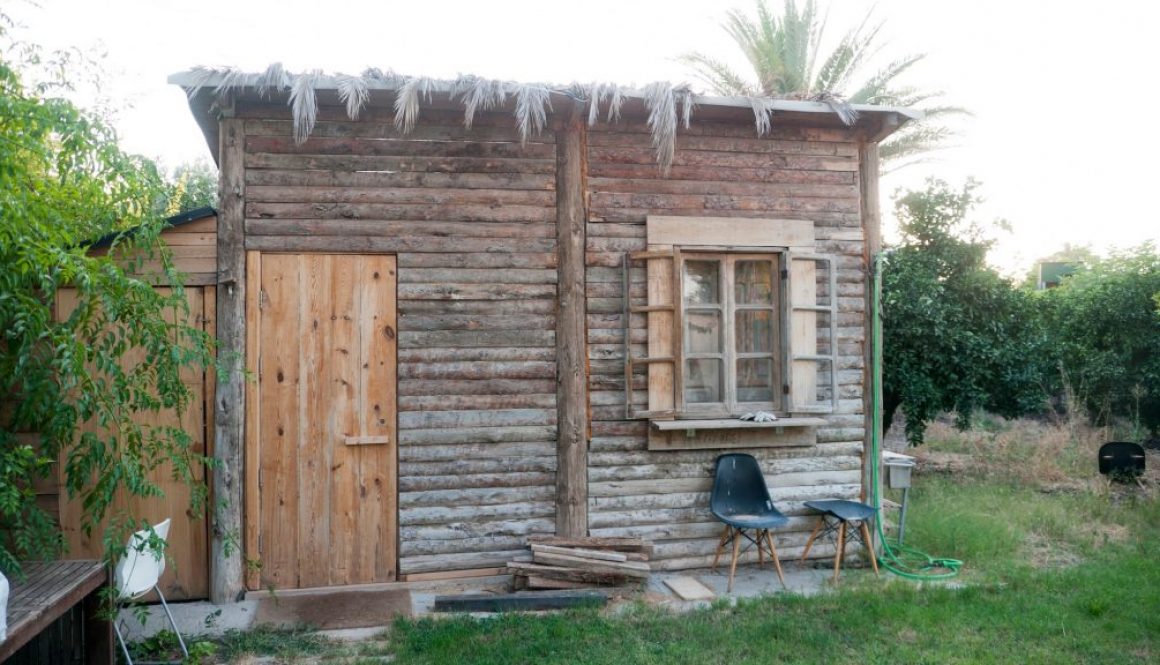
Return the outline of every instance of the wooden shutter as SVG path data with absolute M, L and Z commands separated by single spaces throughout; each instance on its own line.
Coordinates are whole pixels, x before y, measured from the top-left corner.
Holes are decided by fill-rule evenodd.
M 791 413 L 831 413 L 836 410 L 839 397 L 837 363 L 837 293 L 836 260 L 831 256 L 792 252 L 787 255 L 788 271 L 789 334 L 785 335 L 787 365 L 790 369 L 787 396 L 787 410 Z M 819 336 L 824 339 L 824 348 L 819 343 Z M 819 279 L 819 265 L 824 268 Z
M 680 390 L 682 366 L 680 352 L 682 343 L 681 302 L 679 287 L 680 255 L 679 249 L 669 246 L 645 251 L 625 254 L 623 261 L 623 303 L 622 318 L 624 333 L 625 389 L 626 419 L 673 419 L 683 407 L 683 394 Z M 646 357 L 634 357 L 631 342 L 631 315 L 642 313 L 647 316 L 648 350 Z M 632 385 L 635 368 L 642 365 L 648 368 L 648 409 L 638 411 L 632 401 Z M 632 265 L 646 265 L 647 305 L 633 305 L 631 299 Z

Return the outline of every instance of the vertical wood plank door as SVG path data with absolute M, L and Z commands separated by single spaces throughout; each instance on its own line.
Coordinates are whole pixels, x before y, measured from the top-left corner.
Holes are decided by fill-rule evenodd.
M 397 574 L 396 261 L 391 255 L 261 254 L 250 258 L 260 262 L 256 334 L 249 338 L 257 345 L 258 373 L 255 422 L 249 433 L 257 442 L 257 541 L 260 588 L 307 588 L 393 581 Z
M 149 473 L 149 479 L 162 490 L 164 496 L 148 498 L 135 496 L 123 489 L 115 495 L 109 514 L 129 516 L 136 520 L 146 520 L 153 524 L 172 518 L 168 539 L 166 570 L 159 583 L 168 600 L 186 600 L 207 598 L 208 592 L 208 519 L 203 515 L 195 515 L 191 508 L 191 489 L 181 481 L 174 479 L 171 464 L 163 463 Z M 140 413 L 136 418 L 140 423 L 155 426 L 179 426 L 190 435 L 192 451 L 200 455 L 207 451 L 208 434 L 207 405 L 212 405 L 212 377 L 199 369 L 185 368 L 181 379 L 193 396 L 180 418 L 176 412 Z M 83 508 L 79 499 L 69 499 L 60 477 L 59 515 L 62 531 L 68 546 L 67 557 L 83 559 L 100 558 L 104 555 L 103 538 L 104 524 L 87 535 L 82 528 Z M 185 287 L 189 309 L 187 324 L 214 334 L 215 293 L 213 287 Z M 77 294 L 72 288 L 59 291 L 57 302 L 57 317 L 65 317 L 77 307 Z M 143 349 L 132 349 L 119 361 L 126 368 L 147 362 Z M 206 469 L 199 467 L 193 469 L 196 479 L 202 480 Z M 95 430 L 96 424 L 83 425 L 82 430 Z M 169 295 L 170 287 L 158 287 L 165 295 Z M 59 474 L 63 474 L 63 465 L 58 465 Z

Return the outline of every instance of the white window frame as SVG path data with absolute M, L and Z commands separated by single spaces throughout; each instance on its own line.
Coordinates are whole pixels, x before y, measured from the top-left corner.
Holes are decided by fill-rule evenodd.
M 785 373 L 787 355 L 785 342 L 787 314 L 785 285 L 786 255 L 785 251 L 741 252 L 727 252 L 700 250 L 679 253 L 681 265 L 679 286 L 677 296 L 681 299 L 680 324 L 682 331 L 678 362 L 683 364 L 674 388 L 677 399 L 676 414 L 677 418 L 732 417 L 759 410 L 785 414 L 783 392 L 788 380 Z M 768 305 L 735 303 L 735 271 L 737 263 L 743 261 L 763 261 L 771 264 L 773 302 Z M 715 359 L 721 362 L 722 402 L 691 403 L 687 401 L 688 360 Z M 771 401 L 743 402 L 737 398 L 738 361 L 749 358 L 769 359 L 772 364 Z M 772 319 L 770 349 L 768 353 L 737 351 L 736 314 L 740 311 L 770 311 Z M 717 304 L 690 304 L 684 291 L 689 261 L 715 262 L 719 265 Z M 720 328 L 720 352 L 690 352 L 687 330 L 690 311 L 714 311 L 719 314 Z

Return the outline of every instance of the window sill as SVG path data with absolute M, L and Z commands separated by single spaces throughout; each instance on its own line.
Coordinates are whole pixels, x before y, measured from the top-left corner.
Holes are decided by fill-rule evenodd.
M 817 427 L 826 425 L 827 421 L 821 418 L 795 417 L 793 418 L 780 418 L 774 421 L 764 422 L 745 421 L 734 418 L 687 420 L 652 420 L 652 427 L 661 432 L 682 431 L 745 429 L 772 429 Z

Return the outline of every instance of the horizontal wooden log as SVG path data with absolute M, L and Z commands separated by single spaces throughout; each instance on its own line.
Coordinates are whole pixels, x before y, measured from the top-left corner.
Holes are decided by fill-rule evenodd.
M 551 379 L 555 377 L 555 363 L 548 361 L 463 361 L 446 363 L 438 362 L 400 363 L 398 369 L 399 379 L 452 379 L 456 380 L 473 379 Z M 405 393 L 400 394 L 415 394 L 409 392 Z
M 857 140 L 856 130 L 852 128 L 839 128 L 817 127 L 806 124 L 788 123 L 775 123 L 761 140 L 787 140 L 817 142 L 834 142 L 849 143 Z M 701 119 L 690 127 L 681 129 L 681 135 L 690 137 L 735 138 L 751 139 L 756 137 L 752 124 Z M 620 122 L 609 124 L 600 123 L 591 128 L 590 135 L 605 134 L 613 136 L 613 141 L 623 138 L 623 135 L 652 135 L 649 127 L 642 121 L 623 118 Z
M 502 469 L 490 472 L 481 472 L 475 471 L 452 475 L 409 475 L 400 473 L 399 484 L 399 492 L 423 492 L 437 490 L 460 490 L 486 488 L 540 487 L 554 484 L 555 476 L 554 471 L 519 471 Z
M 785 196 L 801 198 L 837 198 L 858 197 L 859 191 L 856 183 L 828 184 L 824 182 L 772 182 L 722 181 L 672 180 L 637 178 L 610 178 L 594 177 L 589 179 L 589 187 L 594 192 L 642 193 L 651 194 L 705 194 L 743 196 Z M 849 180 L 843 177 L 838 180 Z
M 554 516 L 554 504 L 550 501 L 542 502 L 522 502 L 511 504 L 467 505 L 450 507 L 446 506 L 426 506 L 410 508 L 401 507 L 399 512 L 400 526 L 447 524 L 475 519 L 483 521 L 509 521 L 521 519 L 534 519 Z M 505 555 L 497 552 L 496 556 L 505 556 L 505 561 L 518 552 L 512 552 Z M 521 547 L 518 553 L 526 553 L 525 549 Z M 489 565 L 481 563 L 475 567 Z
M 736 152 L 717 150 L 684 150 L 678 149 L 673 156 L 674 169 L 678 167 L 715 167 L 725 169 L 776 169 L 849 172 L 858 170 L 858 160 L 856 155 L 818 155 L 779 153 L 775 152 L 763 153 Z M 588 151 L 591 171 L 602 174 L 598 168 L 605 165 L 646 165 L 655 167 L 656 159 L 655 149 L 651 147 L 605 147 L 591 146 Z
M 248 169 L 246 173 L 247 190 L 252 186 L 350 188 L 426 188 L 438 191 L 443 190 L 498 189 L 552 191 L 555 187 L 555 174 L 492 173 L 454 173 L 395 171 L 304 170 Z
M 441 540 L 460 540 L 470 538 L 480 538 L 500 536 L 516 536 L 524 538 L 537 534 L 554 532 L 554 520 L 539 518 L 535 519 L 521 519 L 502 521 L 477 521 L 471 520 L 441 524 L 407 526 L 400 529 L 399 535 L 400 541 Z
M 555 450 L 555 442 L 548 440 L 529 440 L 510 442 L 453 443 L 447 444 L 404 445 L 400 449 L 399 454 L 400 462 L 433 462 L 459 460 L 501 459 L 505 457 L 533 458 L 542 456 L 553 455 Z
M 433 411 L 405 412 L 398 414 L 399 428 L 403 430 L 442 428 L 499 427 L 531 425 L 550 425 L 555 423 L 556 415 L 555 409 L 509 409 L 503 410 L 457 411 Z
M 329 137 L 312 134 L 306 141 L 300 143 L 290 136 L 255 136 L 246 138 L 246 150 L 248 154 L 261 153 L 304 155 L 343 155 L 454 158 L 496 158 L 555 159 L 555 148 L 552 144 L 536 143 L 465 141 L 442 141 L 422 140 L 411 137 Z
M 464 538 L 456 540 L 436 540 L 426 539 L 406 540 L 400 539 L 399 550 L 401 557 L 409 557 L 478 552 L 483 553 L 518 548 L 522 539 L 520 536 L 487 536 L 474 538 Z
M 556 394 L 513 394 L 491 395 L 454 395 L 402 396 L 398 398 L 398 407 L 400 411 L 419 411 L 443 409 L 466 410 L 506 409 L 519 408 L 556 408 Z
M 522 393 L 537 395 L 550 394 L 555 380 L 510 379 L 492 378 L 485 373 L 476 379 L 458 380 L 441 378 L 433 379 L 408 379 L 399 381 L 399 396 L 439 396 L 474 395 L 503 396 Z M 401 401 L 399 408 L 403 409 Z
M 794 198 L 771 196 L 693 195 L 603 193 L 592 195 L 592 206 L 599 209 L 618 208 L 646 208 L 657 211 L 680 210 L 695 210 L 714 211 L 718 210 L 757 211 L 764 213 L 811 213 L 815 212 L 856 213 L 859 209 L 859 199 L 855 197 L 842 199 L 834 198 Z M 592 225 L 597 229 L 610 225 Z
M 517 314 L 404 314 L 399 317 L 399 329 L 405 331 L 470 330 L 502 330 L 553 329 L 555 325 L 555 317 L 551 315 Z M 532 272 L 539 271 L 522 271 L 512 270 L 507 273 Z M 507 274 L 504 279 L 512 279 Z
M 423 314 L 496 314 L 496 305 L 493 301 L 479 300 L 475 301 L 455 300 L 403 300 L 398 303 L 399 315 Z M 555 314 L 555 302 L 547 299 L 535 299 L 533 300 L 522 300 L 508 301 L 503 304 L 503 313 L 508 314 Z
M 594 223 L 608 222 L 613 223 L 644 223 L 648 216 L 656 214 L 652 208 L 628 208 L 592 207 L 589 219 Z M 852 212 L 821 212 L 802 211 L 791 213 L 795 217 L 811 221 L 816 225 L 827 225 L 856 227 L 860 222 L 860 214 Z M 742 219 L 751 219 L 769 217 L 787 217 L 786 211 L 744 210 L 718 209 L 711 212 L 713 217 L 728 217 Z M 666 216 L 705 216 L 705 210 L 698 208 L 674 209 L 666 212 Z M 842 266 L 842 259 L 847 257 L 841 257 L 838 264 Z M 854 267 L 853 263 L 841 267 Z M 852 262 L 854 257 L 848 257 Z
M 400 479 L 410 479 L 415 482 L 432 482 L 444 487 L 467 486 L 485 486 L 489 483 L 485 479 L 492 474 L 523 474 L 527 473 L 552 474 L 556 468 L 556 458 L 547 455 L 541 456 L 477 459 L 460 459 L 449 461 L 421 462 L 400 462 L 399 471 Z
M 512 251 L 531 252 L 549 252 L 555 250 L 555 240 L 550 238 L 537 238 L 516 240 L 504 238 L 480 238 L 417 236 L 341 235 L 328 236 L 311 235 L 246 235 L 246 250 L 277 252 L 343 252 L 378 253 L 429 252 L 433 253 L 459 252 L 507 253 Z
M 407 268 L 399 271 L 399 282 L 403 284 L 418 284 L 422 283 L 433 284 L 456 283 L 493 284 L 554 284 L 558 281 L 555 269 L 527 269 L 511 268 L 498 272 L 494 269 L 436 268 Z
M 513 252 L 521 251 L 520 242 L 525 239 L 543 239 L 551 237 L 550 226 L 540 223 L 530 223 L 524 220 L 509 220 L 455 221 L 450 219 L 428 220 L 401 220 L 397 218 L 354 219 L 336 218 L 325 219 L 311 218 L 248 218 L 245 223 L 247 233 L 256 236 L 332 236 L 339 235 L 368 236 L 397 236 L 411 238 L 410 242 L 426 237 L 434 239 L 445 238 L 484 238 L 508 241 Z
M 555 349 L 540 349 L 523 347 L 497 348 L 439 348 L 405 349 L 398 351 L 397 359 L 400 364 L 411 363 L 441 363 L 465 361 L 530 361 L 553 362 L 555 357 Z M 400 328 L 406 331 L 409 327 L 400 315 Z M 451 316 L 472 316 L 471 314 L 461 315 L 448 315 Z M 414 316 L 424 316 L 422 313 Z
M 373 220 L 399 220 L 465 222 L 525 223 L 532 222 L 544 223 L 554 218 L 555 209 L 539 206 L 506 205 L 498 206 L 454 203 L 441 205 L 417 204 L 338 203 L 275 203 L 247 202 L 245 210 L 247 219 Z M 252 228 L 248 222 L 247 229 Z
M 709 182 L 761 182 L 780 183 L 852 185 L 856 180 L 856 171 L 849 170 L 849 164 L 843 163 L 830 164 L 841 168 L 806 170 L 790 166 L 779 167 L 772 164 L 760 166 L 731 168 L 699 164 L 695 165 L 675 164 L 669 171 L 669 180 Z M 657 178 L 657 170 L 654 157 L 654 164 L 595 161 L 589 162 L 589 176 L 595 178 L 642 179 Z
M 327 155 L 303 155 L 256 153 L 246 153 L 245 160 L 245 169 L 290 169 L 313 170 L 381 171 L 441 172 L 448 173 L 515 173 L 548 174 L 554 173 L 555 159 L 473 158 L 408 157 Z
M 813 141 L 760 138 L 752 135 L 748 137 L 699 136 L 682 134 L 676 139 L 678 151 L 708 151 L 738 153 L 781 154 L 858 157 L 858 147 L 854 141 Z M 642 149 L 653 149 L 652 136 L 646 133 L 619 133 L 591 132 L 587 143 L 591 147 L 619 149 L 627 148 Z
M 406 253 L 398 256 L 398 267 L 402 270 L 417 268 L 452 268 L 475 269 L 512 268 L 555 269 L 557 256 L 553 253 L 538 253 L 514 252 L 507 254 L 449 253 L 444 254 Z
M 405 430 L 399 432 L 400 445 L 439 445 L 458 444 L 534 442 L 555 440 L 557 430 L 554 426 L 547 426 L 471 427 Z
M 398 286 L 398 299 L 451 300 L 509 300 L 554 298 L 556 294 L 556 284 L 456 284 L 452 283 L 434 284 L 400 284 Z
M 398 335 L 398 348 L 459 347 L 555 347 L 555 330 L 488 330 L 445 330 L 423 331 L 400 331 Z
M 468 569 L 475 569 L 489 567 L 503 567 L 511 560 L 526 554 L 526 549 L 500 551 L 457 553 L 400 557 L 399 562 L 399 574 L 407 574 Z
M 294 186 L 272 185 L 254 185 L 246 188 L 247 202 L 263 203 L 346 204 L 413 204 L 436 205 L 477 205 L 500 206 L 506 205 L 551 207 L 555 205 L 555 196 L 552 191 L 544 189 L 523 190 L 519 189 L 432 189 L 421 187 L 391 187 L 384 185 L 373 187 L 346 187 L 307 185 Z

